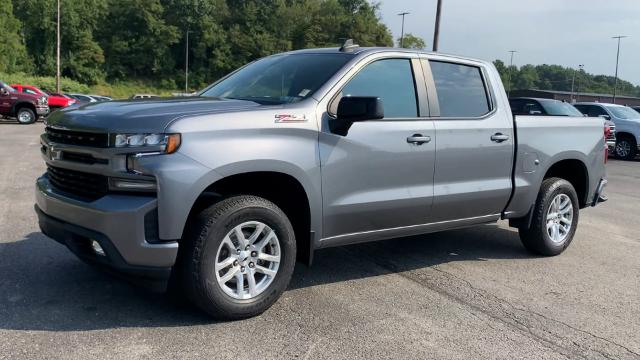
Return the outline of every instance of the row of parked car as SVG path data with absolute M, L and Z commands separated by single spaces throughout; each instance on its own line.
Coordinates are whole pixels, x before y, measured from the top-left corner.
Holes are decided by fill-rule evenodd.
M 6 84 L 0 80 L 0 116 L 16 118 L 21 124 L 29 124 L 34 122 L 40 117 L 46 116 L 51 112 L 59 109 L 77 104 L 106 101 L 112 100 L 110 97 L 70 93 L 57 93 L 44 91 L 35 86 L 20 84 Z
M 600 117 L 605 119 L 605 128 L 607 143 L 610 153 L 621 159 L 630 160 L 634 159 L 640 151 L 640 107 L 630 107 L 616 104 L 592 102 L 579 102 L 574 104 L 552 99 L 517 97 L 509 100 L 513 115 L 564 116 L 577 116 Z

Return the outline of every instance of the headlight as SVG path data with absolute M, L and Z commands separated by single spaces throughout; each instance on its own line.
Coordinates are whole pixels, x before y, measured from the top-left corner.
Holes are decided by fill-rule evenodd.
M 44 96 L 43 96 L 37 99 L 38 106 L 39 105 L 47 105 L 48 103 L 48 98 Z
M 124 148 L 128 147 L 136 150 L 140 149 L 141 150 L 146 147 L 153 151 L 155 149 L 167 154 L 174 153 L 179 147 L 181 142 L 181 138 L 180 134 L 117 134 L 113 136 L 112 145 L 118 148 Z

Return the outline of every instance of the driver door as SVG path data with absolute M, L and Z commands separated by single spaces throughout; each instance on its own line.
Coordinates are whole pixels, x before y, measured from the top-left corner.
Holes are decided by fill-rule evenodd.
M 435 133 L 433 121 L 429 119 L 424 79 L 419 61 L 401 57 L 376 59 L 363 66 L 346 84 L 330 104 L 329 109 L 337 108 L 336 104 L 342 96 L 373 96 L 381 99 L 384 109 L 384 119 L 354 122 L 345 134 L 334 134 L 329 130 L 328 121 L 340 121 L 340 119 L 325 119 L 320 136 L 320 157 L 322 176 L 323 214 L 323 243 L 329 245 L 392 237 L 401 229 L 429 222 L 433 196 L 433 178 L 435 155 Z M 417 138 L 425 140 L 421 142 L 411 141 Z

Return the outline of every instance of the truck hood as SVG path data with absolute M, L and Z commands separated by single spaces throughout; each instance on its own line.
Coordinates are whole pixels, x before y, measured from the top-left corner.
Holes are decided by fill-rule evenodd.
M 178 118 L 189 116 L 241 111 L 262 106 L 250 101 L 202 97 L 184 97 L 182 98 L 166 98 L 123 101 L 112 101 L 71 106 L 62 110 L 52 113 L 47 120 L 47 124 L 59 128 L 81 131 L 118 133 L 139 133 L 162 132 L 173 121 Z

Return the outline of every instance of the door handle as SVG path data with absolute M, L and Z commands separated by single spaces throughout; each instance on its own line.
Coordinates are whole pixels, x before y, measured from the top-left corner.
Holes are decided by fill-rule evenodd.
M 420 145 L 424 143 L 428 143 L 432 140 L 430 136 L 424 136 L 421 134 L 414 134 L 414 135 L 407 137 L 407 143 L 411 143 L 416 145 Z
M 501 133 L 497 133 L 491 136 L 491 140 L 498 143 L 504 142 L 505 141 L 510 139 L 509 135 L 503 134 Z

